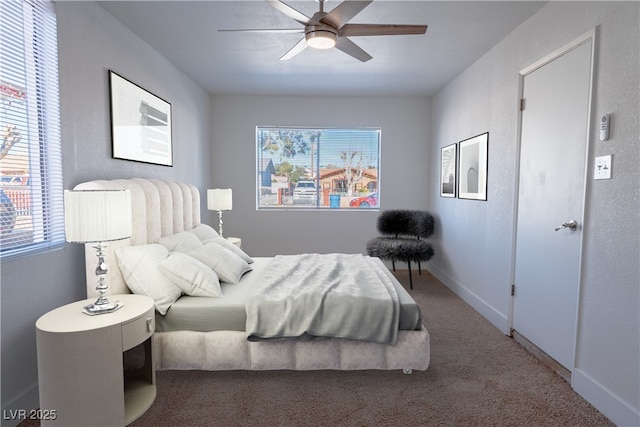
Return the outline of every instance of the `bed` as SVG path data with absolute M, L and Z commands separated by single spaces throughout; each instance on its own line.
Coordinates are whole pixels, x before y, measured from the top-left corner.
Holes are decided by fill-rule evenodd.
M 248 323 L 245 308 L 252 288 L 260 285 L 265 277 L 265 270 L 279 257 L 252 257 L 251 269 L 242 275 L 238 283 L 231 285 L 221 282 L 222 297 L 209 297 L 182 295 L 172 302 L 163 315 L 156 311 L 156 331 L 154 335 L 154 354 L 157 370 L 362 370 L 366 369 L 393 370 L 397 369 L 409 373 L 413 370 L 427 370 L 430 359 L 430 344 L 429 333 L 422 324 L 419 307 L 379 259 L 362 256 L 384 282 L 392 286 L 391 293 L 397 292 L 398 330 L 394 332 L 393 345 L 379 341 L 345 338 L 299 339 L 264 339 L 250 340 L 245 327 Z M 200 192 L 194 185 L 151 179 L 136 178 L 90 181 L 77 185 L 74 190 L 129 189 L 132 197 L 132 237 L 126 240 L 110 242 L 106 254 L 106 261 L 109 267 L 109 295 L 132 293 L 126 281 L 126 266 L 120 263 L 117 254 L 153 245 L 178 235 L 196 231 L 209 227 L 201 223 Z M 95 297 L 95 249 L 90 245 L 85 246 L 88 297 Z M 216 318 L 207 320 L 208 327 L 197 321 L 202 315 Z

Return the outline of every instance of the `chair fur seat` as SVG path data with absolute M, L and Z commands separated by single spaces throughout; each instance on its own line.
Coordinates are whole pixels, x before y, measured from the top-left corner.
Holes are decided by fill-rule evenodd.
M 428 261 L 434 254 L 434 250 L 429 242 L 412 238 L 381 236 L 370 240 L 367 244 L 367 253 L 371 256 L 378 257 L 382 259 L 419 262 L 420 261 Z

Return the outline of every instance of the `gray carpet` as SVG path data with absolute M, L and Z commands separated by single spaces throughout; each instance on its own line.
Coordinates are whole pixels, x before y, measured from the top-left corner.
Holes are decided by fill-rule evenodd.
M 260 372 L 233 371 L 223 372 L 178 371 L 161 371 L 157 373 L 158 395 L 154 404 L 133 426 L 608 426 L 613 424 L 572 390 L 562 378 L 541 363 L 510 338 L 505 336 L 425 271 L 421 276 L 413 272 L 414 290 L 410 291 L 422 308 L 425 325 L 431 335 L 431 362 L 428 370 L 407 375 L 399 371 L 314 371 L 306 372 L 284 371 Z M 395 274 L 408 290 L 407 271 L 399 271 Z

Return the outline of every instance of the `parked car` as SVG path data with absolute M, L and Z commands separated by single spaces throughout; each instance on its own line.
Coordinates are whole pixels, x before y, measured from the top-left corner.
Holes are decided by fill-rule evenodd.
M 363 208 L 378 207 L 378 202 L 377 193 L 371 193 L 371 194 L 353 199 L 350 202 L 350 207 L 355 208 Z
M 316 199 L 317 195 L 316 185 L 314 181 L 298 181 L 294 190 L 293 195 L 295 200 L 301 200 L 299 201 L 305 200 L 312 201 Z
M 0 233 L 4 234 L 10 232 L 14 227 L 16 220 L 16 211 L 12 201 L 4 191 L 0 188 Z

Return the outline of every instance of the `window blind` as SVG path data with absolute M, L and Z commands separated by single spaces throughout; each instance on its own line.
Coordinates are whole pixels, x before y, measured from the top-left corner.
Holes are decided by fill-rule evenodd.
M 51 1 L 29 0 L 1 0 L 0 5 L 0 134 L 1 138 L 0 157 L 0 239 L 0 257 L 3 261 L 13 257 L 51 249 L 64 244 L 63 186 L 60 131 L 57 54 L 56 20 L 54 6 Z

